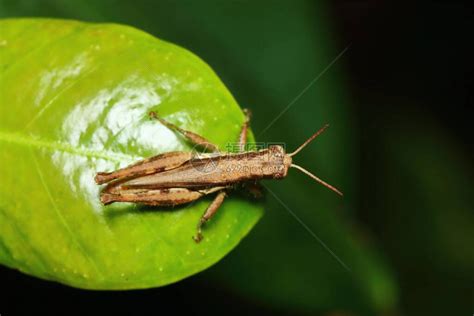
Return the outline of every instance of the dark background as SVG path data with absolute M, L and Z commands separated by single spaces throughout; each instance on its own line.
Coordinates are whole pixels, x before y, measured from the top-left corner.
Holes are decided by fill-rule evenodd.
M 245 241 L 219 264 L 202 273 L 172 285 L 157 289 L 125 292 L 88 292 L 40 280 L 0 267 L 1 286 L 0 311 L 1 315 L 13 315 L 14 311 L 26 313 L 93 313 L 99 311 L 117 314 L 184 312 L 191 314 L 208 313 L 276 315 L 296 314 L 353 315 L 375 314 L 394 315 L 471 315 L 474 311 L 473 300 L 474 268 L 473 163 L 472 127 L 473 117 L 473 68 L 472 55 L 473 7 L 459 2 L 440 1 L 407 4 L 386 1 L 276 2 L 254 3 L 250 1 L 204 2 L 194 6 L 187 2 L 155 1 L 11 1 L 1 0 L 0 17 L 37 16 L 71 18 L 89 21 L 124 23 L 135 26 L 159 37 L 190 49 L 212 66 L 242 106 L 247 103 L 254 111 L 253 131 L 260 131 L 267 125 L 270 113 L 278 113 L 322 69 L 340 52 L 350 44 L 349 48 L 327 73 L 337 73 L 337 86 L 343 90 L 354 151 L 348 159 L 356 182 L 348 198 L 355 207 L 349 217 L 361 226 L 387 264 L 397 289 L 393 302 L 375 307 L 350 296 L 343 290 L 327 305 L 298 302 L 281 305 L 271 294 L 256 295 L 257 290 L 248 292 L 218 278 L 224 273 L 240 274 L 236 269 L 256 238 L 263 235 L 273 216 L 287 216 L 275 210 L 278 215 L 267 214 Z M 310 108 L 312 93 L 308 89 L 308 96 L 303 96 L 262 140 L 285 139 L 293 123 Z M 311 50 L 294 52 L 290 47 L 304 47 L 305 43 L 323 46 L 325 60 L 318 64 L 311 63 Z M 260 38 L 266 36 L 288 40 L 283 46 L 270 47 Z M 279 103 L 269 96 L 277 90 L 287 90 L 286 99 Z M 289 79 L 277 87 L 271 78 L 277 73 Z M 266 58 L 276 60 L 272 67 L 280 67 L 278 72 L 265 66 Z M 299 264 L 290 258 L 287 269 L 299 269 Z M 298 25 L 301 20 L 310 21 L 302 29 Z

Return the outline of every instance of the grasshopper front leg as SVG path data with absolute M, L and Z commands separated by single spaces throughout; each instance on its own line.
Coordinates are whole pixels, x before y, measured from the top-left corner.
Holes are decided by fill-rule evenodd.
M 252 114 L 249 109 L 243 109 L 243 114 L 244 112 L 245 118 L 243 125 L 242 123 L 241 131 L 239 137 L 239 148 L 240 152 L 244 152 L 246 148 L 245 147 L 247 143 L 248 132 L 250 125 L 250 121 Z M 245 189 L 255 198 L 261 198 L 263 195 L 263 190 L 261 186 L 256 181 L 252 182 L 252 181 L 244 184 Z
M 243 109 L 243 110 L 245 117 L 244 123 L 242 124 L 241 131 L 239 137 L 239 151 L 242 152 L 245 150 L 245 147 L 247 143 L 248 131 L 250 123 L 251 115 L 251 111 L 248 109 Z
M 202 216 L 198 224 L 197 228 L 197 232 L 196 236 L 193 236 L 194 242 L 198 243 L 203 239 L 202 230 L 202 226 L 207 222 L 215 215 L 219 208 L 222 204 L 226 196 L 226 191 L 222 190 L 217 195 Z

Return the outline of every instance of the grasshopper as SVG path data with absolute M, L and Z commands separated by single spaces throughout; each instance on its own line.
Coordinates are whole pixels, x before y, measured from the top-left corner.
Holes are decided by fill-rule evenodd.
M 117 202 L 130 202 L 152 206 L 173 206 L 192 202 L 209 194 L 216 193 L 215 197 L 198 222 L 196 235 L 192 238 L 198 243 L 203 239 L 202 226 L 215 215 L 230 190 L 243 186 L 257 195 L 259 194 L 258 179 L 280 179 L 285 178 L 290 167 L 298 169 L 318 182 L 342 196 L 341 192 L 298 165 L 292 164 L 292 158 L 326 129 L 328 125 L 323 126 L 292 153 L 286 153 L 284 148 L 279 145 L 273 145 L 264 149 L 249 151 L 244 150 L 247 140 L 251 113 L 244 109 L 245 118 L 239 137 L 239 153 L 221 152 L 217 146 L 198 134 L 183 129 L 161 118 L 154 112 L 150 112 L 150 117 L 157 120 L 170 129 L 179 133 L 196 146 L 203 147 L 211 151 L 210 153 L 181 152 L 177 151 L 165 153 L 145 159 L 124 168 L 111 172 L 98 172 L 95 177 L 96 184 L 107 184 L 100 192 L 100 201 L 105 205 Z

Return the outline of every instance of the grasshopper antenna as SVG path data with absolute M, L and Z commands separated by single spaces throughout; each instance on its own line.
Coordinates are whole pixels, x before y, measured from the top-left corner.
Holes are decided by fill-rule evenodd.
M 331 185 L 322 180 L 305 169 L 298 165 L 292 164 L 289 166 L 299 170 L 326 187 L 340 195 L 343 196 L 343 193 Z M 288 154 L 290 157 L 294 156 L 298 153 L 311 142 L 317 137 L 325 131 L 329 126 L 329 124 L 326 124 L 315 133 L 294 151 L 292 153 Z
M 312 178 L 324 186 L 335 192 L 341 196 L 343 196 L 343 193 L 331 185 L 327 183 L 311 173 L 300 166 L 298 165 L 292 164 L 289 166 L 299 170 Z
M 294 151 L 292 153 L 288 154 L 291 157 L 295 155 L 299 152 L 305 147 L 312 141 L 326 130 L 329 126 L 329 124 L 326 124 L 315 133 L 309 138 L 301 145 Z

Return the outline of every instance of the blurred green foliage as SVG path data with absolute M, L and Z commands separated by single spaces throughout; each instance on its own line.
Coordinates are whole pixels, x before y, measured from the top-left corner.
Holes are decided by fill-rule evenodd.
M 378 164 L 372 167 L 381 172 L 371 180 L 376 182 L 367 191 L 364 207 L 369 208 L 373 229 L 396 271 L 397 277 L 402 288 L 400 294 L 401 308 L 413 315 L 437 315 L 468 314 L 472 308 L 474 293 L 474 251 L 474 219 L 472 198 L 474 194 L 474 178 L 472 163 L 458 142 L 434 120 L 414 111 L 401 116 L 388 113 L 374 115 L 374 119 L 384 132 L 373 138 L 373 147 L 379 150 L 373 155 Z
M 0 16 L 42 16 L 72 18 L 88 21 L 117 22 L 132 25 L 156 36 L 188 48 L 210 64 L 242 106 L 251 108 L 254 113 L 252 127 L 258 141 L 284 141 L 291 151 L 325 122 L 332 123 L 330 130 L 296 157 L 295 161 L 344 191 L 346 197 L 342 200 L 308 178 L 294 171 L 282 182 L 265 183 L 351 270 L 346 270 L 324 247 L 303 228 L 271 194 L 267 194 L 266 214 L 248 237 L 229 255 L 217 265 L 196 277 L 203 282 L 212 282 L 254 302 L 291 312 L 298 311 L 303 313 L 345 311 L 357 314 L 386 314 L 400 309 L 408 314 L 447 314 L 454 310 L 469 312 L 473 278 L 472 249 L 474 229 L 472 210 L 472 173 L 467 172 L 469 163 L 448 136 L 439 137 L 442 133 L 437 125 L 405 127 L 406 116 L 395 121 L 382 115 L 373 117 L 379 120 L 372 132 L 374 140 L 372 151 L 378 162 L 371 166 L 377 174 L 368 179 L 358 168 L 362 165 L 357 120 L 351 100 L 345 92 L 348 83 L 343 74 L 344 56 L 316 81 L 267 132 L 260 134 L 278 113 L 291 103 L 300 92 L 330 64 L 339 53 L 334 47 L 344 47 L 334 32 L 323 1 L 272 2 L 220 1 L 195 2 L 187 1 L 70 1 L 64 0 L 31 2 L 2 0 L 0 4 Z M 361 212 L 368 215 L 377 226 L 364 229 L 357 223 Z M 427 121 L 425 117 L 414 117 L 412 122 Z

